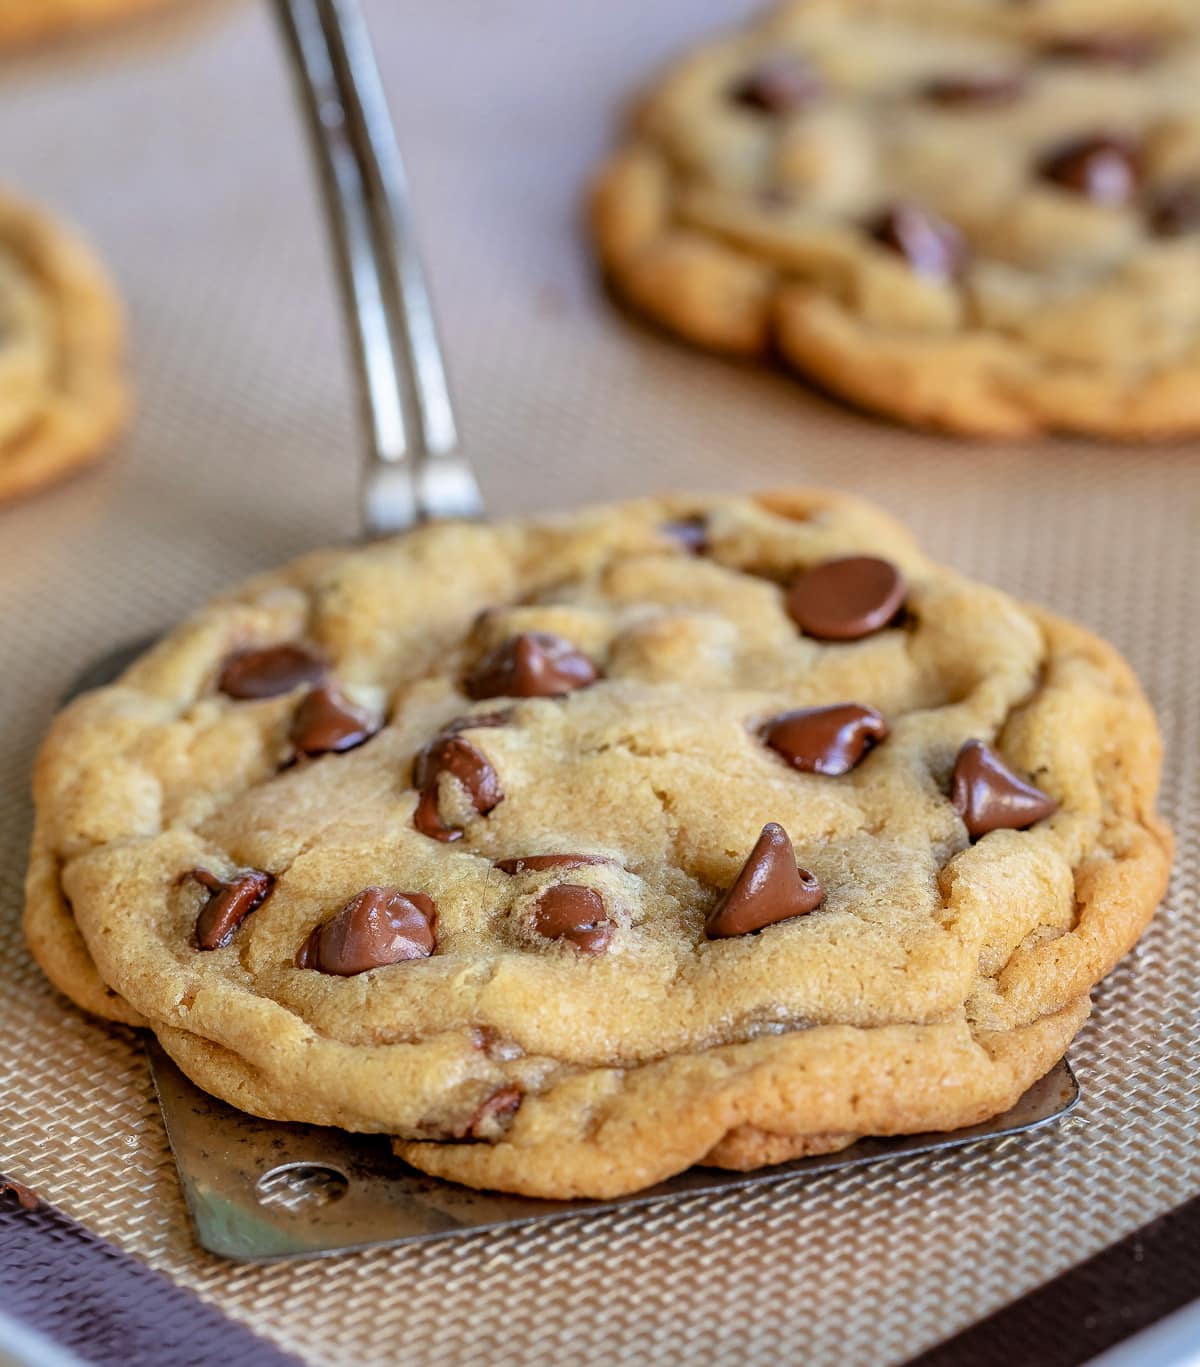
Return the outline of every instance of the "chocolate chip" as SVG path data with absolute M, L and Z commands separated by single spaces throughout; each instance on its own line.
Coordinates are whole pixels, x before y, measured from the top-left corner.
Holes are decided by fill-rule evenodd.
M 973 840 L 997 829 L 1023 830 L 1058 811 L 1058 803 L 1045 793 L 1028 783 L 1007 766 L 995 751 L 979 740 L 969 740 L 960 748 L 953 771 L 951 801 Z
M 1119 206 L 1129 201 L 1137 189 L 1142 176 L 1141 153 L 1133 142 L 1121 136 L 1101 133 L 1074 139 L 1051 150 L 1039 163 L 1039 173 L 1048 181 L 1102 205 Z
M 298 752 L 310 756 L 343 752 L 361 745 L 378 731 L 378 724 L 369 714 L 353 703 L 334 684 L 321 684 L 311 690 L 300 702 L 292 721 L 288 736 Z
M 773 115 L 787 114 L 809 106 L 821 98 L 825 89 L 821 76 L 809 62 L 794 54 L 780 54 L 763 60 L 729 89 L 729 97 L 734 103 L 757 112 Z
M 839 704 L 830 706 L 793 710 L 775 717 L 765 725 L 761 734 L 764 741 L 795 769 L 836 777 L 848 773 L 862 760 L 869 749 L 886 739 L 890 729 L 885 719 L 876 709 L 856 704 Z
M 940 105 L 968 109 L 1000 106 L 1015 102 L 1027 89 L 1027 79 L 1022 72 L 1015 70 L 997 70 L 942 76 L 929 81 L 922 89 L 923 98 Z
M 13 1197 L 21 1210 L 30 1213 L 38 1209 L 40 1204 L 40 1200 L 36 1193 L 25 1185 L 8 1178 L 0 1178 L 0 1197 Z
M 200 883 L 212 894 L 198 915 L 195 928 L 197 941 L 201 950 L 215 950 L 228 944 L 237 928 L 248 915 L 259 907 L 270 893 L 274 883 L 273 875 L 254 869 L 239 872 L 232 880 L 223 880 L 198 867 L 191 872 L 191 877 Z
M 561 853 L 534 855 L 503 859 L 496 861 L 496 867 L 507 874 L 516 875 L 528 872 L 539 872 L 555 868 L 567 869 L 589 865 L 598 865 L 611 863 L 606 857 L 593 855 Z
M 966 263 L 969 254 L 965 239 L 955 226 L 927 209 L 912 203 L 900 203 L 887 208 L 869 227 L 870 233 L 877 242 L 904 257 L 916 274 L 935 280 L 948 280 L 958 274 Z
M 558 636 L 543 632 L 523 632 L 507 640 L 483 657 L 465 681 L 466 690 L 472 698 L 481 699 L 500 696 L 523 697 L 548 697 L 559 696 L 586 687 L 596 679 L 597 671 L 591 661 L 568 641 Z
M 787 187 L 769 185 L 760 188 L 753 192 L 753 201 L 768 212 L 793 210 L 798 206 L 799 199 L 795 191 Z
M 672 521 L 663 525 L 661 531 L 691 554 L 699 555 L 704 554 L 709 548 L 707 519 L 703 516 L 693 516 Z
M 389 964 L 428 957 L 436 947 L 436 908 L 431 898 L 421 893 L 400 891 L 393 887 L 371 886 L 358 893 L 341 908 L 334 918 L 313 930 L 296 956 L 297 967 L 339 976 L 351 976 Z
M 1200 231 L 1200 181 L 1189 181 L 1174 184 L 1163 188 L 1155 193 L 1148 208 L 1148 218 L 1153 231 L 1160 237 L 1174 237 Z
M 607 916 L 603 898 L 595 889 L 574 884 L 560 884 L 547 889 L 534 905 L 534 925 L 539 934 L 550 939 L 568 939 L 586 953 L 598 953 L 605 949 L 612 937 L 613 927 Z
M 512 719 L 512 713 L 508 711 L 468 715 L 456 718 L 444 724 L 438 734 L 443 737 L 458 734 L 466 730 L 481 728 L 493 728 L 508 725 Z
M 446 842 L 456 841 L 462 837 L 462 829 L 448 826 L 442 821 L 439 810 L 439 777 L 447 772 L 465 788 L 477 812 L 486 816 L 503 798 L 504 794 L 495 771 L 485 755 L 460 736 L 443 734 L 433 740 L 419 752 L 414 765 L 414 785 L 421 791 L 414 817 L 414 826 L 425 835 Z
M 231 653 L 223 661 L 218 680 L 218 690 L 237 700 L 252 700 L 281 695 L 301 685 L 318 683 L 328 671 L 328 663 L 312 651 L 298 644 L 284 643 L 268 647 L 241 649 Z
M 523 1048 L 513 1040 L 505 1038 L 496 1028 L 484 1025 L 471 1027 L 469 1031 L 472 1047 L 487 1054 L 487 1056 L 498 1061 L 511 1061 L 525 1056 Z
M 786 610 L 803 633 L 819 639 L 834 641 L 857 640 L 881 630 L 894 620 L 902 608 L 907 592 L 907 584 L 897 567 L 885 560 L 868 556 L 852 556 L 827 561 L 799 575 L 786 591 Z
M 705 934 L 710 938 L 728 938 L 746 934 L 778 922 L 808 913 L 820 905 L 825 894 L 815 875 L 797 866 L 791 841 L 781 825 L 769 823 L 764 828 L 733 884 L 721 897 L 708 918 Z
M 508 1086 L 494 1093 L 482 1103 L 466 1126 L 462 1138 L 479 1140 L 492 1137 L 493 1132 L 501 1131 L 519 1108 L 523 1099 L 523 1093 L 514 1086 Z
M 1047 56 L 1073 61 L 1134 67 L 1148 63 L 1159 55 L 1162 49 L 1162 38 L 1145 31 L 1126 31 L 1115 30 L 1060 38 L 1051 42 L 1045 50 Z

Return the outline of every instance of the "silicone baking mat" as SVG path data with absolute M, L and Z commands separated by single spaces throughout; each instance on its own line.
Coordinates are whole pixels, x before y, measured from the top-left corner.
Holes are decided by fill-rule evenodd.
M 196 3 L 175 15 L 6 63 L 0 82 L 3 175 L 87 226 L 113 265 L 130 302 L 140 411 L 133 431 L 109 466 L 0 514 L 0 1170 L 34 1187 L 62 1213 L 307 1363 L 509 1364 L 897 1363 L 1029 1291 L 1200 1190 L 1200 936 L 1195 905 L 1200 864 L 1200 452 L 1195 445 L 1148 450 L 1073 443 L 968 446 L 904 432 L 837 407 L 787 378 L 693 354 L 619 316 L 597 288 L 580 235 L 579 194 L 626 94 L 662 58 L 746 8 L 707 0 L 562 5 L 558 0 L 380 0 L 367 6 L 409 166 L 465 433 L 496 516 L 666 488 L 741 489 L 826 482 L 874 496 L 912 524 L 943 559 L 1089 623 L 1127 651 L 1151 693 L 1170 738 L 1163 804 L 1180 837 L 1172 895 L 1140 948 L 1098 993 L 1095 1014 L 1072 1054 L 1084 1101 L 1062 1125 L 1022 1140 L 683 1202 L 298 1265 L 232 1266 L 194 1247 L 138 1039 L 67 1008 L 32 968 L 16 924 L 29 824 L 28 773 L 38 738 L 74 670 L 111 642 L 167 624 L 221 585 L 353 529 L 356 438 L 338 320 L 309 170 L 269 14 L 260 3 Z

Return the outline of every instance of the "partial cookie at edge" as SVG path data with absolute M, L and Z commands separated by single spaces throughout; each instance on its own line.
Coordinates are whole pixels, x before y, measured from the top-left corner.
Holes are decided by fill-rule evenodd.
M 6 430 L 0 445 L 0 501 L 32 492 L 101 457 L 127 420 L 130 402 L 124 371 L 125 313 L 107 272 L 91 248 L 75 232 L 40 209 L 6 194 L 0 194 L 0 261 L 11 260 L 14 317 L 0 350 L 0 391 L 0 427 Z
M 1200 57 L 1200 30 L 1184 25 L 1185 7 L 1168 7 L 1139 21 L 1165 37 L 1157 51 L 1166 71 L 1053 55 L 1081 35 L 1080 21 L 1031 10 L 955 17 L 925 0 L 890 6 L 885 20 L 875 0 L 814 0 L 769 9 L 750 27 L 702 47 L 669 67 L 635 109 L 625 143 L 597 174 L 591 198 L 591 234 L 612 285 L 635 309 L 698 346 L 746 358 L 778 356 L 838 396 L 913 425 L 974 435 L 1014 437 L 1056 430 L 1128 440 L 1172 438 L 1200 429 L 1200 298 L 1190 283 L 1200 276 L 1200 224 L 1172 239 L 1154 236 L 1148 225 L 1155 193 L 1200 181 L 1200 117 L 1186 126 L 1171 92 L 1186 89 Z M 1037 165 L 1056 145 L 1113 123 L 1140 129 L 1146 178 L 1132 204 L 1109 207 L 1050 184 Z M 872 237 L 871 224 L 888 206 L 908 199 L 944 214 L 975 242 L 962 282 L 927 278 Z M 811 60 L 829 87 L 808 106 L 773 114 L 739 108 L 722 86 L 779 51 Z M 1027 65 L 1036 73 L 1012 106 L 940 108 L 922 92 L 937 77 Z M 989 137 L 1007 151 L 997 161 L 998 202 L 985 186 Z M 947 120 L 955 120 L 961 167 L 937 170 L 948 155 Z M 935 152 L 912 171 L 912 152 L 929 126 Z M 831 40 L 838 23 L 860 28 L 837 49 Z M 854 152 L 865 163 L 852 187 L 844 184 Z M 1021 182 L 1009 143 L 1030 160 Z M 1118 20 L 1097 14 L 1100 29 Z

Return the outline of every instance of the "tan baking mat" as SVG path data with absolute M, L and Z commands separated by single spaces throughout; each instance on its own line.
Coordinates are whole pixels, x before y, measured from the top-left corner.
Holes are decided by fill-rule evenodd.
M 132 305 L 141 407 L 135 431 L 110 467 L 0 515 L 0 1166 L 88 1225 L 311 1362 L 592 1364 L 597 1362 L 854 1364 L 898 1361 L 1073 1263 L 1200 1189 L 1200 926 L 1196 915 L 1200 792 L 1200 449 L 1141 450 L 1063 444 L 967 447 L 903 433 L 836 408 L 785 379 L 690 354 L 616 316 L 596 291 L 578 235 L 577 192 L 608 134 L 615 103 L 660 58 L 742 7 L 701 0 L 567 5 L 558 0 L 378 0 L 370 10 L 413 177 L 466 434 L 497 515 L 665 487 L 742 488 L 825 481 L 880 498 L 958 566 L 1079 617 L 1127 650 L 1159 707 L 1170 742 L 1164 805 L 1181 838 L 1172 898 L 1140 949 L 1100 993 L 1094 1018 L 1073 1054 L 1086 1099 L 1062 1129 L 1023 1141 L 670 1206 L 395 1251 L 260 1269 L 225 1265 L 193 1248 L 137 1038 L 90 1022 L 53 995 L 30 964 L 16 928 L 29 823 L 28 771 L 37 739 L 73 669 L 111 641 L 170 622 L 218 586 L 352 528 L 355 441 L 335 308 L 305 159 L 265 4 L 225 4 L 0 70 L 0 136 L 5 174 L 87 224 L 115 266 Z

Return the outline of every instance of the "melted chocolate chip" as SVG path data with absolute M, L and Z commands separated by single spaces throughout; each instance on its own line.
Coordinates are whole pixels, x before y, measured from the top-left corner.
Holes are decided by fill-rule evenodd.
M 889 729 L 885 719 L 876 709 L 856 704 L 839 704 L 830 706 L 789 711 L 770 720 L 762 730 L 762 739 L 795 769 L 836 777 L 848 773 L 862 760 L 869 749 L 886 739 Z
M 395 888 L 371 886 L 357 894 L 341 908 L 334 918 L 313 930 L 297 955 L 296 966 L 338 976 L 351 976 L 393 963 L 429 957 L 436 947 L 436 909 L 433 900 L 423 893 L 402 892 Z
M 439 731 L 439 736 L 444 737 L 459 734 L 465 730 L 501 727 L 509 724 L 512 719 L 512 713 L 507 711 L 461 716 L 444 724 Z
M 753 192 L 753 199 L 755 203 L 765 210 L 771 212 L 795 209 L 799 203 L 799 199 L 795 191 L 789 188 L 775 185 L 769 185 L 760 188 Z
M 871 235 L 879 243 L 904 257 L 916 274 L 934 280 L 948 280 L 957 275 L 967 262 L 968 251 L 965 239 L 955 226 L 927 209 L 911 203 L 900 203 L 887 208 L 870 226 Z
M 693 555 L 703 555 L 709 548 L 707 519 L 703 516 L 694 516 L 669 522 L 663 525 L 661 531 Z
M 190 875 L 212 894 L 198 915 L 195 928 L 198 945 L 203 950 L 216 950 L 228 944 L 237 928 L 248 915 L 259 907 L 270 893 L 274 883 L 273 875 L 257 870 L 244 870 L 227 882 L 218 878 L 205 869 L 197 868 Z
M 498 860 L 495 866 L 507 874 L 517 875 L 529 872 L 539 872 L 550 869 L 567 869 L 590 865 L 606 864 L 612 861 L 602 856 L 582 854 L 558 853 L 523 856 Z
M 341 753 L 357 747 L 372 737 L 379 729 L 378 723 L 365 711 L 353 703 L 334 684 L 321 684 L 311 690 L 299 704 L 289 730 L 289 738 L 299 753 L 312 757 L 328 753 Z
M 1027 79 L 1022 72 L 1015 70 L 995 70 L 938 77 L 927 83 L 922 91 L 924 98 L 939 105 L 968 109 L 997 107 L 1015 102 L 1027 89 Z
M 1045 50 L 1048 56 L 1072 61 L 1133 67 L 1143 65 L 1155 59 L 1163 49 L 1160 37 L 1145 31 L 1130 30 L 1126 31 L 1112 31 L 1076 35 L 1055 40 Z
M 786 610 L 802 632 L 818 639 L 833 641 L 853 641 L 872 634 L 889 625 L 900 612 L 907 594 L 907 584 L 897 567 L 885 560 L 868 556 L 852 556 L 827 561 L 799 575 L 786 591 Z
M 422 834 L 448 843 L 462 838 L 462 829 L 448 826 L 441 820 L 438 799 L 439 776 L 447 772 L 465 788 L 477 813 L 487 815 L 504 797 L 495 769 L 482 752 L 457 734 L 438 736 L 420 751 L 414 764 L 414 784 L 421 791 L 414 817 L 414 825 Z
M 1141 154 L 1134 142 L 1122 137 L 1103 133 L 1078 138 L 1052 149 L 1039 163 L 1039 172 L 1046 180 L 1099 204 L 1117 206 L 1127 203 L 1137 190 L 1142 175 Z
M 490 1026 L 473 1026 L 469 1032 L 472 1047 L 486 1054 L 497 1061 L 509 1061 L 523 1057 L 524 1051 L 521 1046 L 511 1039 L 507 1039 L 497 1030 Z
M 759 113 L 778 115 L 794 112 L 812 105 L 824 95 L 824 82 L 813 66 L 798 55 L 781 54 L 766 59 L 747 73 L 729 89 L 729 97 L 736 104 Z
M 523 632 L 507 640 L 483 657 L 465 681 L 466 690 L 471 698 L 480 699 L 500 696 L 523 697 L 555 697 L 586 687 L 596 679 L 597 671 L 591 661 L 568 641 L 558 636 L 543 632 Z
M 523 1093 L 515 1086 L 509 1086 L 498 1091 L 485 1100 L 465 1127 L 463 1138 L 479 1140 L 490 1137 L 490 1132 L 498 1129 L 502 1130 L 519 1108 L 523 1099 Z
M 327 661 L 305 647 L 290 642 L 268 647 L 240 649 L 229 654 L 222 663 L 217 686 L 220 691 L 237 700 L 255 700 L 284 694 L 301 685 L 318 683 L 328 671 Z
M 539 934 L 550 939 L 568 939 L 586 953 L 598 953 L 605 949 L 612 937 L 613 927 L 607 916 L 602 896 L 594 889 L 574 884 L 560 884 L 547 889 L 534 905 L 534 925 Z
M 824 894 L 818 878 L 797 866 L 791 841 L 782 827 L 770 822 L 763 829 L 754 847 L 731 887 L 722 895 L 708 918 L 705 934 L 710 938 L 729 938 L 753 932 L 775 923 L 808 913 L 821 904 Z
M 1155 193 L 1148 208 L 1148 216 L 1151 227 L 1158 237 L 1176 237 L 1200 231 L 1200 181 L 1189 181 L 1167 186 Z
M 979 740 L 969 740 L 962 746 L 957 757 L 952 778 L 951 801 L 956 811 L 963 820 L 973 841 L 997 829 L 1022 830 L 1048 817 L 1058 810 L 1058 803 L 1045 793 L 1028 783 L 1007 766 L 996 752 Z

